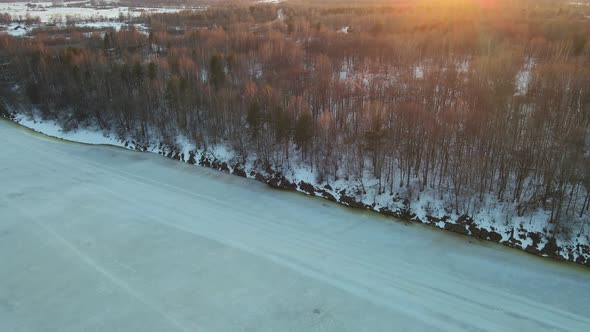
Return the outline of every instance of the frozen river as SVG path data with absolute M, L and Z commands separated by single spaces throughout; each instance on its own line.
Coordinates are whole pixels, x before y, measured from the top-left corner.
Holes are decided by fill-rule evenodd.
M 132 152 L 117 148 L 66 143 L 38 135 L 0 120 L 0 331 L 427 331 L 542 331 L 547 330 L 590 331 L 590 269 L 553 262 L 495 245 L 413 224 L 398 222 L 370 213 L 360 212 L 298 194 L 274 190 L 257 182 L 173 161 L 154 154 Z

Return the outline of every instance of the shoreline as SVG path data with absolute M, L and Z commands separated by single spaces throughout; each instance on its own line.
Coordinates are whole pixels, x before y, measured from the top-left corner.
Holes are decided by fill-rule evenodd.
M 301 193 L 314 197 L 322 198 L 346 207 L 374 212 L 384 216 L 393 217 L 407 223 L 418 223 L 477 239 L 496 243 L 528 253 L 539 257 L 568 262 L 583 266 L 590 267 L 590 244 L 560 246 L 555 239 L 540 232 L 530 232 L 523 228 L 513 228 L 511 234 L 503 234 L 492 227 L 488 229 L 478 226 L 477 222 L 470 216 L 464 215 L 454 218 L 450 215 L 436 216 L 428 215 L 424 221 L 412 211 L 411 207 L 394 209 L 386 207 L 380 207 L 376 204 L 366 204 L 348 193 L 345 189 L 320 187 L 302 180 L 298 182 L 289 180 L 280 172 L 276 172 L 271 169 L 264 171 L 255 168 L 249 169 L 239 163 L 232 164 L 215 158 L 208 157 L 203 153 L 198 157 L 196 152 L 192 152 L 186 157 L 183 152 L 172 149 L 167 149 L 162 145 L 157 149 L 149 150 L 145 147 L 141 148 L 132 142 L 125 142 L 119 141 L 120 145 L 107 143 L 103 144 L 87 143 L 51 135 L 27 126 L 19 122 L 15 114 L 1 114 L 8 121 L 31 131 L 61 140 L 90 145 L 107 145 L 135 151 L 156 153 L 173 160 L 180 161 L 193 165 L 201 166 L 264 183 L 275 189 Z M 339 191 L 339 198 L 330 192 Z M 391 199 L 401 200 L 398 196 Z M 533 243 L 524 246 L 527 241 Z

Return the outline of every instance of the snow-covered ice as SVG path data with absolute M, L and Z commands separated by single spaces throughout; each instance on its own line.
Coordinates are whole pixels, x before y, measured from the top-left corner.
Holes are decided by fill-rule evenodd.
M 114 147 L 68 143 L 37 134 L 5 121 L 0 123 L 0 331 L 399 331 L 470 330 L 499 331 L 590 330 L 590 272 L 586 268 L 548 261 L 497 245 L 455 235 L 417 224 L 405 224 L 371 213 L 353 210 L 295 193 L 274 190 L 258 182 L 166 159 L 154 154 L 134 152 Z M 106 143 L 107 138 L 87 137 L 88 141 Z

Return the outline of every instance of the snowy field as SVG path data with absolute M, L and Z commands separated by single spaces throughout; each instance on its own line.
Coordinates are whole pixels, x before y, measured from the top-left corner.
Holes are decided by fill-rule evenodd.
M 65 20 L 67 16 L 83 19 L 97 18 L 110 19 L 117 19 L 120 15 L 133 17 L 139 16 L 143 13 L 171 13 L 178 12 L 182 10 L 192 10 L 197 8 L 189 7 L 139 7 L 135 8 L 131 7 L 120 7 L 115 3 L 106 8 L 95 8 L 90 6 L 88 1 L 88 6 L 73 7 L 53 6 L 53 2 L 42 2 L 32 3 L 32 7 L 29 2 L 16 2 L 0 3 L 0 13 L 9 13 L 13 19 L 24 19 L 28 16 L 33 17 L 39 17 L 42 22 L 51 22 L 58 18 Z M 85 1 L 75 1 L 75 3 L 81 3 Z M 66 6 L 69 3 L 65 2 Z
M 74 19 L 78 27 L 98 29 L 112 28 L 118 31 L 127 24 L 119 20 L 131 17 L 137 17 L 143 14 L 164 13 L 173 13 L 185 10 L 190 10 L 194 11 L 207 9 L 204 7 L 185 7 L 181 6 L 165 7 L 119 7 L 116 2 L 111 3 L 108 8 L 97 8 L 91 7 L 89 1 L 76 1 L 75 3 L 79 4 L 84 3 L 86 7 L 66 7 L 62 6 L 58 7 L 54 6 L 52 2 L 38 2 L 34 3 L 24 2 L 16 2 L 0 3 L 0 13 L 5 13 L 10 14 L 13 22 L 5 25 L 0 24 L 0 33 L 4 33 L 18 37 L 26 36 L 32 30 L 46 25 L 51 23 L 64 28 L 68 19 Z M 38 17 L 41 23 L 26 24 L 22 21 L 28 18 L 34 18 Z M 147 28 L 141 25 L 134 25 L 140 30 L 145 31 Z
M 458 331 L 590 331 L 590 270 L 573 265 L 551 262 L 505 247 L 458 236 L 417 224 L 407 224 L 366 212 L 360 212 L 299 194 L 273 190 L 261 183 L 164 158 L 155 154 L 134 152 L 114 147 L 68 143 L 37 134 L 0 119 L 0 331 Z

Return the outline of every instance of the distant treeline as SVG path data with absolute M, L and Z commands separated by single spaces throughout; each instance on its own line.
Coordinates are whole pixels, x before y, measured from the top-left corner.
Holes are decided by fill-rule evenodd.
M 244 157 L 255 154 L 261 164 L 280 169 L 300 159 L 313 169 L 321 183 L 341 178 L 366 181 L 368 174 L 379 182 L 379 192 L 392 193 L 402 189 L 415 197 L 422 191 L 435 192 L 458 213 L 469 213 L 481 206 L 490 195 L 499 201 L 515 203 L 517 214 L 524 215 L 539 207 L 549 210 L 556 231 L 568 229 L 573 221 L 590 219 L 590 20 L 578 9 L 561 2 L 492 1 L 457 1 L 440 4 L 399 2 L 388 6 L 306 6 L 297 4 L 216 6 L 199 13 L 161 14 L 139 18 L 152 29 L 148 35 L 132 29 L 87 35 L 71 30 L 65 35 L 38 31 L 32 39 L 0 36 L 0 54 L 10 62 L 9 69 L 22 97 L 38 108 L 44 117 L 59 120 L 66 129 L 93 124 L 139 141 L 147 141 L 154 133 L 172 145 L 177 134 L 184 134 L 201 147 L 224 142 Z

